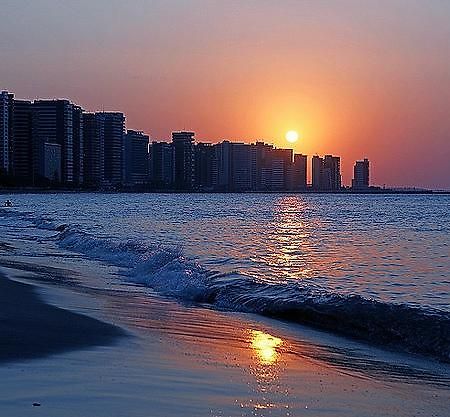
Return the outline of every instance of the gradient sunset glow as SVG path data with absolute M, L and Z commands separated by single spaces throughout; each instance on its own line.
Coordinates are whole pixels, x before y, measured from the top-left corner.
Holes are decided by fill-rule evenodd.
M 297 153 L 341 155 L 344 185 L 350 183 L 354 160 L 368 157 L 372 163 L 372 184 L 450 189 L 450 2 L 409 0 L 311 2 L 294 0 L 210 1 L 132 1 L 104 0 L 75 2 L 42 0 L 34 2 L 15 0 L 2 2 L 2 15 L 6 16 L 0 28 L 0 88 L 14 92 L 17 98 L 34 97 L 68 97 L 88 110 L 120 110 L 127 114 L 127 127 L 146 131 L 153 140 L 169 139 L 171 130 L 194 130 L 198 140 L 215 142 L 225 139 L 250 142 L 261 139 L 281 147 L 293 147 Z M 301 139 L 289 145 L 284 135 L 290 130 L 298 132 Z

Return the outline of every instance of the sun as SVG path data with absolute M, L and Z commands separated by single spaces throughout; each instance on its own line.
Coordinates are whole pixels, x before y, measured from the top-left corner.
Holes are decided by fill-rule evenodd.
M 287 132 L 285 136 L 286 140 L 291 143 L 295 143 L 299 138 L 299 135 L 297 131 L 291 130 Z

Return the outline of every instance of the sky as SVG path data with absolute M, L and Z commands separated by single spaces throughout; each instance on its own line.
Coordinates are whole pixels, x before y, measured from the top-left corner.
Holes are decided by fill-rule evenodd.
M 116 110 L 126 113 L 128 128 L 143 130 L 154 140 L 169 140 L 171 130 L 195 130 L 197 140 L 215 142 L 224 140 L 251 142 L 262 140 L 280 147 L 293 147 L 283 138 L 287 130 L 297 130 L 302 137 L 294 146 L 295 152 L 311 155 L 335 154 L 342 157 L 343 184 L 350 184 L 354 160 L 366 157 L 371 161 L 371 182 L 378 185 L 423 187 L 450 190 L 450 0 L 177 0 L 77 0 L 2 0 L 0 34 L 0 89 L 14 92 L 17 98 L 69 98 L 89 111 Z

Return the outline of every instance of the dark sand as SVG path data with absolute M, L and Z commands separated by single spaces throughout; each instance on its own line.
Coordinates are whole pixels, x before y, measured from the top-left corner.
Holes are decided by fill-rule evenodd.
M 44 303 L 36 293 L 33 286 L 8 279 L 0 273 L 0 363 L 22 359 L 32 359 L 46 356 L 57 353 L 95 346 L 111 344 L 126 333 L 123 330 L 110 324 L 102 322 L 93 318 L 56 307 Z

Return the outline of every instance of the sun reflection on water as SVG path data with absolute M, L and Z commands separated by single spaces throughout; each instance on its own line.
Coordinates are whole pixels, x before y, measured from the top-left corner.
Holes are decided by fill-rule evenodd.
M 260 364 L 265 365 L 270 365 L 274 364 L 278 361 L 280 353 L 279 353 L 278 349 L 283 343 L 282 339 L 263 332 L 256 330 L 251 330 L 251 346 L 256 353 Z

